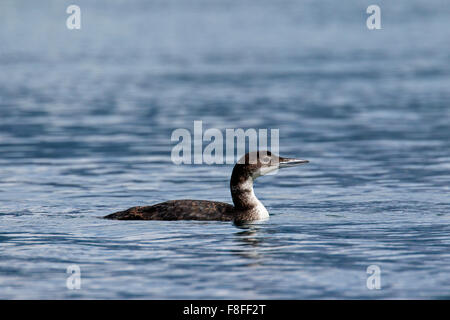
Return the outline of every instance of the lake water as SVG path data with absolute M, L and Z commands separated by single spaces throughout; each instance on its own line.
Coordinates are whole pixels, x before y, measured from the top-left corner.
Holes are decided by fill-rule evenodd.
M 450 8 L 446 1 L 380 1 L 382 30 L 368 30 L 366 9 L 373 1 L 206 1 L 73 1 L 81 7 L 82 30 L 66 29 L 66 7 L 73 2 L 1 0 L 0 13 L 0 298 L 5 299 L 208 299 L 345 299 L 450 298 L 450 27 Z M 171 162 L 171 132 L 179 127 L 192 130 L 194 120 L 202 120 L 204 128 L 279 128 L 281 155 L 310 159 L 309 165 L 283 170 L 277 175 L 258 178 L 254 191 L 272 214 L 268 221 L 241 228 L 227 222 L 108 221 L 99 218 L 120 209 L 180 198 L 231 201 L 228 186 L 232 165 L 176 165 Z M 78 265 L 81 270 L 81 290 L 66 288 L 67 266 Z M 369 290 L 366 284 L 370 264 L 380 267 L 381 290 Z

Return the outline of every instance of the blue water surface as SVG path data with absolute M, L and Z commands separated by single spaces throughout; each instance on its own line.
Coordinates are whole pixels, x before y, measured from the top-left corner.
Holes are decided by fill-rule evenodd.
M 164 1 L 76 1 L 81 9 L 82 29 L 66 29 L 67 7 L 75 1 L 52 1 L 1 0 L 0 13 L 0 299 L 347 299 L 450 298 L 450 27 L 450 8 L 445 0 L 377 1 L 381 9 L 382 30 L 368 30 L 366 9 L 374 1 L 202 0 Z M 259 178 L 254 190 L 272 215 L 268 221 L 241 228 L 227 222 L 110 221 L 99 218 L 120 209 L 180 198 L 231 201 L 228 186 L 232 165 L 176 165 L 171 162 L 171 132 L 178 128 L 193 129 L 194 119 L 203 121 L 204 128 L 279 128 L 281 155 L 310 159 L 309 165 L 283 170 L 276 175 Z M 66 267 L 77 264 L 81 270 L 81 290 L 68 290 Z M 369 290 L 366 284 L 370 264 L 380 267 L 381 290 Z

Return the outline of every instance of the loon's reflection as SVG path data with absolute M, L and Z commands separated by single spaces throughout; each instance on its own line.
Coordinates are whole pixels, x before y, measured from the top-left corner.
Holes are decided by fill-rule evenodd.
M 261 249 L 261 245 L 265 239 L 262 236 L 262 227 L 256 224 L 250 223 L 245 224 L 241 223 L 242 224 L 235 224 L 236 227 L 242 230 L 235 233 L 236 238 L 236 242 L 238 242 L 238 247 L 232 252 L 239 256 L 247 259 L 251 259 L 250 266 L 256 266 L 260 265 L 264 256 Z

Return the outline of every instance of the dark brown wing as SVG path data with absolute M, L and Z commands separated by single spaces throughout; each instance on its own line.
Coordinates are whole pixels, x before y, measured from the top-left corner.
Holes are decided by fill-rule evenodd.
M 106 216 L 103 218 L 121 220 L 213 220 L 228 221 L 232 220 L 235 207 L 227 203 L 213 201 L 199 200 L 172 200 L 166 202 L 160 203 L 150 206 L 134 207 L 127 210 L 118 212 Z

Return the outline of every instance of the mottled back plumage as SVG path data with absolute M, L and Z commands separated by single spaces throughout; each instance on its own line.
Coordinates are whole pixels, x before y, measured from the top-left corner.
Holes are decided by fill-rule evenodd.
M 104 217 L 108 219 L 125 220 L 213 220 L 230 221 L 233 219 L 234 211 L 234 206 L 227 203 L 213 201 L 199 200 L 172 200 L 150 206 L 143 206 L 133 207 L 127 210 L 114 213 Z

